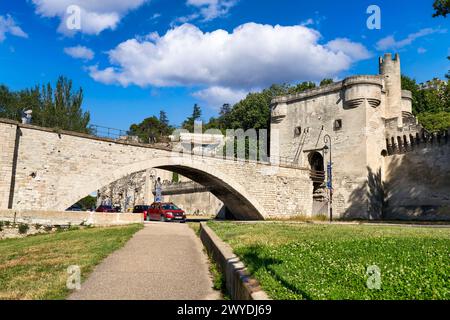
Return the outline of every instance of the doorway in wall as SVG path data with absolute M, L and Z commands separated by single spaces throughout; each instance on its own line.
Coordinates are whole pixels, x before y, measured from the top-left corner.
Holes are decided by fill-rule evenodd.
M 324 161 L 323 156 L 320 152 L 314 151 L 309 154 L 308 158 L 311 171 L 310 176 L 313 186 L 313 195 L 312 193 L 313 201 L 313 208 L 312 212 L 313 216 L 322 215 L 327 215 L 328 207 L 325 179 Z

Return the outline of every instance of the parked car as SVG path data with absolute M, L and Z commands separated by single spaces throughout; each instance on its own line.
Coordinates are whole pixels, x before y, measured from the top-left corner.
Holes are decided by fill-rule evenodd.
M 186 215 L 184 211 L 176 206 L 175 204 L 171 203 L 158 203 L 154 202 L 148 209 L 148 215 L 150 220 L 156 220 L 164 222 L 173 221 L 179 221 L 185 224 L 186 220 Z
M 105 205 L 101 205 L 94 211 L 98 212 L 107 213 L 114 213 L 117 211 L 111 206 Z
M 148 214 L 148 213 L 150 206 L 148 205 L 135 205 L 132 212 L 135 213 L 143 214 L 144 215 L 144 219 L 145 221 L 150 220 Z

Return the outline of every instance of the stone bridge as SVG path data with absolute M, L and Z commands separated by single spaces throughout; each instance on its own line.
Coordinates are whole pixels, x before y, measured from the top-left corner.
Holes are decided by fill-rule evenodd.
M 158 168 L 176 172 L 205 186 L 222 201 L 237 219 L 250 220 L 265 219 L 269 217 L 301 214 L 312 215 L 313 185 L 310 179 L 310 170 L 306 169 L 271 165 L 265 163 L 245 162 L 177 153 L 170 150 L 137 143 L 122 142 L 83 134 L 20 124 L 14 121 L 0 119 L 0 209 L 62 211 L 91 193 L 127 175 L 151 168 Z

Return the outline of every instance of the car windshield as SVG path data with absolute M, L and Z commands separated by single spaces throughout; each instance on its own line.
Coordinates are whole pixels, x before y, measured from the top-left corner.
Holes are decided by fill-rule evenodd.
M 162 205 L 162 208 L 165 210 L 178 210 L 180 209 L 176 206 L 172 204 L 166 204 Z

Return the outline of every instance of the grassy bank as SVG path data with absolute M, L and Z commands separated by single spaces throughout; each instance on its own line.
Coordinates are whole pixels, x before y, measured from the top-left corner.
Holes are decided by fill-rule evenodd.
M 210 222 L 207 224 L 223 239 L 232 246 L 235 252 L 246 264 L 250 271 L 260 282 L 263 289 L 274 299 L 450 299 L 450 228 L 426 228 L 344 225 L 315 225 L 280 223 L 249 224 Z M 377 265 L 381 272 L 381 289 L 368 289 L 367 282 L 370 277 L 367 273 L 367 267 Z
M 67 268 L 71 265 L 78 265 L 81 269 L 82 280 L 84 280 L 97 264 L 114 251 L 122 247 L 142 226 L 138 224 L 120 227 L 102 228 L 91 228 L 80 230 L 63 231 L 52 234 L 32 236 L 21 239 L 9 239 L 0 241 L 0 299 L 64 299 L 69 293 L 66 283 L 68 277 Z

